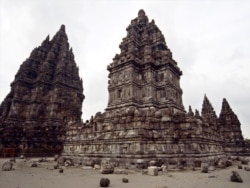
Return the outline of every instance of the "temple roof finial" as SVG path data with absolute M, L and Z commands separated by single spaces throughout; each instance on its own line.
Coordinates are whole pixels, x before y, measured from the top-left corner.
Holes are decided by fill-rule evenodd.
M 65 32 L 65 25 L 63 23 L 60 28 L 60 32 L 61 31 Z
M 141 16 L 145 16 L 145 11 L 142 9 L 140 9 L 138 13 L 139 18 Z

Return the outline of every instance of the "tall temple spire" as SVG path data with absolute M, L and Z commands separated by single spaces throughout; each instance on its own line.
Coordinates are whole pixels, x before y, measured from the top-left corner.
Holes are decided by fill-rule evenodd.
M 107 110 L 119 107 L 132 106 L 143 108 L 151 107 L 152 106 L 159 109 L 170 108 L 176 111 L 185 111 L 182 102 L 182 91 L 179 82 L 182 73 L 174 59 L 172 58 L 172 54 L 166 44 L 165 39 L 162 33 L 153 21 L 149 22 L 148 18 L 143 10 L 140 10 L 137 17 L 131 21 L 130 25 L 127 28 L 127 36 L 124 38 L 119 46 L 121 51 L 120 54 L 116 54 L 112 62 L 108 67 L 110 81 L 109 82 L 109 101 Z
M 229 141 L 230 142 L 236 142 L 243 141 L 243 137 L 241 131 L 241 124 L 237 116 L 233 111 L 230 106 L 227 100 L 224 97 L 222 104 L 222 106 L 220 114 L 218 119 L 220 127 L 220 128 L 222 131 L 224 139 Z
M 68 41 L 68 38 L 66 32 L 65 25 L 61 25 L 61 27 L 60 28 L 54 36 L 52 40 L 54 40 L 58 42 L 64 42 Z
M 206 95 L 205 93 L 203 101 L 201 114 L 202 118 L 211 124 L 216 124 L 217 118 L 217 116 L 212 105 L 209 100 L 207 96 Z
M 0 142 L 6 147 L 20 147 L 20 144 L 28 152 L 33 153 L 32 147 L 41 152 L 58 152 L 62 147 L 62 140 L 66 121 L 72 121 L 81 122 L 82 104 L 84 99 L 82 81 L 79 76 L 78 68 L 74 60 L 73 52 L 69 48 L 68 38 L 65 30 L 65 26 L 62 25 L 51 41 L 48 35 L 41 45 L 33 50 L 29 58 L 24 61 L 17 73 L 14 80 L 11 85 L 11 90 L 9 95 L 4 100 L 0 110 Z M 11 136 L 16 138 L 8 138 Z

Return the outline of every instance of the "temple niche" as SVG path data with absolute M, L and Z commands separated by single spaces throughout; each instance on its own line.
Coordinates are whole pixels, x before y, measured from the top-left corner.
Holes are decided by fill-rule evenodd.
M 2 103 L 0 107 L 0 148 L 14 148 L 16 153 L 32 156 L 58 154 L 62 152 L 67 122 L 72 121 L 77 122 L 81 122 L 82 109 L 82 103 L 84 99 L 82 83 L 78 73 L 78 68 L 75 62 L 73 52 L 69 47 L 68 38 L 65 32 L 65 27 L 63 24 L 60 29 L 51 40 L 47 36 L 40 46 L 34 49 L 31 53 L 30 57 L 25 60 L 21 65 L 16 75 L 14 80 L 11 84 L 11 90 Z
M 103 113 L 99 112 L 93 117 L 85 122 L 80 124 L 71 122 L 67 124 L 66 135 L 63 155 L 80 156 L 93 159 L 100 158 L 119 161 L 119 164 L 134 161 L 138 159 L 144 159 L 146 160 L 155 159 L 174 160 L 185 159 L 189 160 L 218 158 L 227 155 L 242 155 L 246 153 L 246 149 L 237 117 L 231 109 L 224 98 L 221 113 L 218 118 L 207 96 L 204 96 L 201 113 L 197 110 L 193 111 L 191 105 L 186 113 L 182 101 L 182 90 L 180 86 L 180 80 L 182 72 L 173 58 L 171 50 L 168 47 L 162 33 L 156 25 L 154 20 L 150 21 L 143 10 L 139 10 L 137 18 L 133 19 L 127 28 L 127 34 L 120 44 L 120 53 L 115 55 L 112 62 L 107 67 L 109 74 L 108 88 L 109 96 L 107 107 Z

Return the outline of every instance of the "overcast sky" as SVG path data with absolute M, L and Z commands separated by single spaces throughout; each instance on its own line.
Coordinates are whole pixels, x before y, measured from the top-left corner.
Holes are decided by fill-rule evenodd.
M 181 86 L 183 90 L 183 101 L 186 111 L 189 105 L 194 109 L 201 110 L 204 94 L 206 94 L 213 106 L 218 117 L 221 109 L 222 99 L 226 98 L 234 112 L 238 115 L 244 136 L 250 138 L 250 7 L 250 1 L 246 0 L 160 0 L 143 1 L 121 0 L 0 0 L 0 100 L 1 102 L 10 91 L 10 85 L 21 64 L 30 54 L 33 49 L 41 44 L 48 34 L 52 37 L 59 29 L 61 24 L 65 24 L 69 42 L 74 51 L 76 63 L 78 64 L 83 83 L 85 99 L 83 105 L 83 117 L 84 121 L 99 111 L 103 112 L 107 105 L 108 100 L 107 83 L 108 72 L 106 68 L 111 62 L 116 53 L 120 52 L 118 45 L 126 35 L 126 28 L 135 17 L 140 9 L 144 9 L 149 19 L 154 19 L 156 24 L 163 33 L 168 46 L 171 50 L 174 58 L 183 72 L 181 79 Z

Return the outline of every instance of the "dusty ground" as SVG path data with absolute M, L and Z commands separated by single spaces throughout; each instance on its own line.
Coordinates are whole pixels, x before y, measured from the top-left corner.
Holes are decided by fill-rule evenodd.
M 58 169 L 56 170 L 52 168 L 56 164 L 52 159 L 47 162 L 39 163 L 39 167 L 30 167 L 31 162 L 24 162 L 24 160 L 18 159 L 14 165 L 14 170 L 10 171 L 4 171 L 0 170 L 0 188 L 85 188 L 99 188 L 99 181 L 101 177 L 108 177 L 111 182 L 109 187 L 118 188 L 136 188 L 140 187 L 145 188 L 181 188 L 179 187 L 188 188 L 220 188 L 224 187 L 229 188 L 250 188 L 250 172 L 244 170 L 238 170 L 236 166 L 232 166 L 225 169 L 221 169 L 209 172 L 210 173 L 201 173 L 199 169 L 193 171 L 189 170 L 181 171 L 170 171 L 167 173 L 156 176 L 150 176 L 132 170 L 127 172 L 129 174 L 115 174 L 105 175 L 101 174 L 99 170 L 85 170 L 80 167 L 63 167 L 64 171 L 63 173 L 59 173 Z M 231 171 L 234 170 L 238 171 L 243 180 L 243 183 L 235 183 L 230 181 Z M 128 178 L 130 183 L 123 183 L 121 178 Z M 2 164 L 9 159 L 0 159 L 0 168 Z

